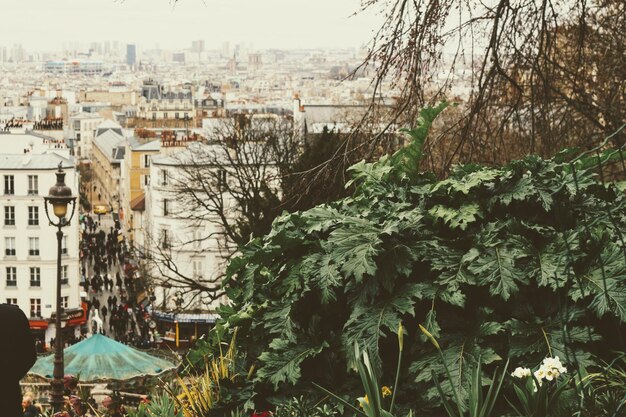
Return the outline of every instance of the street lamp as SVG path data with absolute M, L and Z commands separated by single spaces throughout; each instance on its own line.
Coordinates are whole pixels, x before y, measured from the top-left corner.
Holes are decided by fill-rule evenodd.
M 55 342 L 54 365 L 52 387 L 52 398 L 51 402 L 56 413 L 62 410 L 64 404 L 63 393 L 64 362 L 63 353 L 64 344 L 63 339 L 62 326 L 64 311 L 62 304 L 61 291 L 61 265 L 62 243 L 63 233 L 61 228 L 69 225 L 75 211 L 76 197 L 72 196 L 72 191 L 65 183 L 65 173 L 62 168 L 62 163 L 59 163 L 56 174 L 57 180 L 56 184 L 50 188 L 48 196 L 44 197 L 45 202 L 44 207 L 50 225 L 57 227 L 57 283 L 56 311 L 55 324 L 56 329 Z M 53 212 L 59 221 L 53 221 L 48 210 L 48 205 L 52 206 Z M 70 202 L 72 205 L 72 210 L 69 218 L 66 218 Z

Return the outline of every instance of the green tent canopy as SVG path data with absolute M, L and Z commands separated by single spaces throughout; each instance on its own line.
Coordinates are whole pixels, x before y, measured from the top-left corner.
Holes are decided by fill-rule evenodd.
M 87 339 L 64 349 L 65 374 L 80 375 L 80 382 L 113 381 L 122 381 L 144 376 L 158 376 L 177 367 L 169 361 L 155 357 L 125 345 L 100 334 L 96 334 Z M 50 379 L 52 378 L 54 363 L 54 354 L 39 358 L 28 373 Z

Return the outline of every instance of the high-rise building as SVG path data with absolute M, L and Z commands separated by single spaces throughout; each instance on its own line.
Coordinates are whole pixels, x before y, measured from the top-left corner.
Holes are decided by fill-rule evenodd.
M 126 62 L 128 66 L 135 66 L 136 64 L 136 45 L 132 44 L 128 44 L 127 47 Z
M 204 40 L 199 40 L 195 41 L 192 41 L 192 51 L 196 53 L 200 53 L 204 52 L 205 44 Z
M 230 47 L 229 42 L 224 42 L 222 45 L 221 53 L 221 57 L 226 58 L 231 58 L 230 55 Z

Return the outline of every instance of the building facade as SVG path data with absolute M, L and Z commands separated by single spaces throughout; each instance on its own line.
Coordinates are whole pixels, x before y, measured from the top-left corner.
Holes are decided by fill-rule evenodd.
M 98 134 L 94 140 L 92 164 L 92 169 L 94 192 L 98 200 L 93 204 L 102 204 L 107 206 L 113 211 L 118 212 L 120 207 L 120 180 L 121 164 L 124 160 L 125 144 L 125 138 L 113 129 L 107 129 Z
M 1 225 L 0 230 L 0 242 L 2 249 L 0 256 L 0 302 L 18 305 L 29 318 L 32 331 L 36 338 L 48 344 L 55 333 L 53 315 L 56 308 L 57 256 L 56 228 L 49 226 L 44 205 L 44 197 L 56 182 L 55 173 L 60 163 L 66 173 L 65 182 L 78 195 L 78 176 L 68 150 L 60 148 L 54 141 L 26 134 L 0 134 L 0 176 L 2 183 L 0 206 Z M 62 305 L 74 317 L 67 327 L 67 332 L 73 332 L 75 327 L 82 325 L 85 319 L 81 306 L 79 271 L 79 233 L 78 216 L 76 215 L 69 226 L 63 228 L 64 235 L 62 243 Z
M 98 126 L 105 120 L 100 115 L 91 113 L 80 113 L 69 117 L 69 126 L 67 136 L 68 142 L 73 149 L 77 158 L 82 159 L 91 159 L 92 153 L 93 140 L 95 136 Z
M 125 230 L 129 233 L 128 238 L 132 247 L 143 245 L 143 232 L 144 228 L 143 215 L 145 208 L 145 188 L 150 184 L 150 172 L 151 158 L 160 153 L 160 140 L 142 141 L 137 138 L 130 138 L 125 145 L 124 158 L 121 169 L 121 181 L 120 198 L 121 204 L 120 213 L 120 219 L 124 222 Z
M 195 127 L 196 113 L 192 92 L 183 90 L 179 91 L 172 91 L 166 90 L 164 86 L 153 80 L 143 81 L 141 94 L 138 100 L 136 113 L 133 121 L 134 127 L 138 127 L 159 128 L 163 127 L 170 128 L 191 128 Z
M 212 280 L 219 277 L 223 272 L 223 257 L 221 256 L 218 238 L 206 239 L 207 236 L 218 236 L 217 223 L 191 222 L 185 212 L 186 208 L 177 203 L 176 186 L 184 178 L 185 162 L 189 154 L 195 152 L 197 147 L 208 146 L 197 142 L 191 142 L 186 149 L 182 148 L 177 152 L 170 155 L 161 155 L 153 157 L 150 169 L 150 183 L 146 190 L 146 246 L 151 252 L 157 247 L 165 250 L 180 274 L 200 280 L 205 278 Z M 167 309 L 175 308 L 173 292 L 164 287 L 156 293 L 157 299 L 155 304 Z M 207 306 L 197 305 L 198 308 L 215 308 L 217 304 Z M 166 276 L 168 272 L 161 269 L 160 274 Z

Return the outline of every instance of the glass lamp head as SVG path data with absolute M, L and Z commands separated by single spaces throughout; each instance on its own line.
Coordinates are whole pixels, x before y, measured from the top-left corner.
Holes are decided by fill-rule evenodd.
M 49 189 L 49 195 L 45 198 L 46 202 L 52 204 L 54 215 L 61 219 L 65 217 L 67 213 L 67 206 L 74 198 L 72 195 L 72 190 L 65 183 L 65 173 L 62 169 L 62 164 L 60 163 L 58 167 L 58 171 L 56 173 L 57 181 L 55 185 Z

